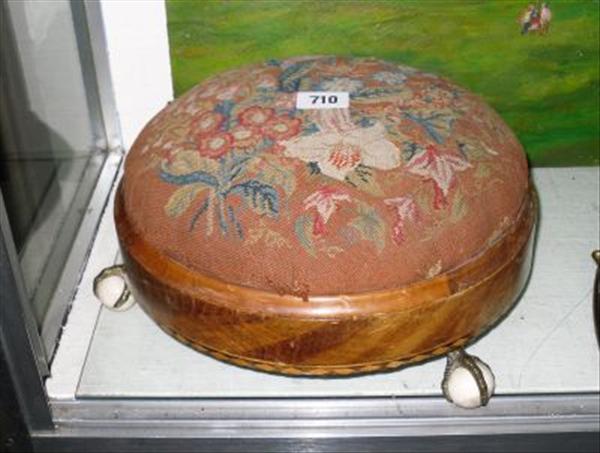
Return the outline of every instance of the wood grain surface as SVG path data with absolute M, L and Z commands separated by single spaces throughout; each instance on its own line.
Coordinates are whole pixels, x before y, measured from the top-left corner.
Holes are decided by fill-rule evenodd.
M 489 328 L 510 309 L 524 285 L 530 270 L 536 207 L 532 190 L 525 195 L 517 222 L 483 252 L 458 268 L 433 278 L 393 290 L 358 294 L 313 295 L 303 298 L 288 294 L 277 294 L 234 285 L 196 273 L 151 247 L 132 226 L 123 207 L 122 190 L 120 186 L 115 201 L 115 219 L 130 286 L 139 304 L 158 325 L 177 339 L 200 351 L 241 366 L 290 375 L 349 375 L 390 369 L 431 358 L 463 345 Z

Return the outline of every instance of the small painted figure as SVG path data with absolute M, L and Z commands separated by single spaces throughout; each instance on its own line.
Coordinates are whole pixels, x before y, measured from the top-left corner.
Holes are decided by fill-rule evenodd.
M 549 30 L 550 23 L 552 18 L 552 13 L 549 7 L 548 3 L 543 3 L 542 6 L 540 13 L 540 22 L 541 24 L 540 31 L 542 34 L 546 34 Z
M 524 35 L 532 32 L 536 32 L 540 34 L 544 34 L 548 32 L 550 22 L 552 18 L 552 13 L 549 7 L 548 3 L 542 3 L 541 8 L 536 8 L 535 4 L 529 4 L 525 11 L 520 15 L 519 20 L 521 27 L 521 34 Z
M 525 10 L 522 13 L 519 18 L 519 22 L 521 26 L 521 34 L 526 34 L 531 26 L 532 17 L 536 14 L 536 10 L 534 4 L 529 4 Z

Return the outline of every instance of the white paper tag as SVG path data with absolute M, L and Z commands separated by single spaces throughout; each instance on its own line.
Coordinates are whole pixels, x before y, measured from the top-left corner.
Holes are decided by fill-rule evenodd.
M 297 92 L 296 105 L 296 109 L 330 109 L 349 108 L 349 92 L 335 92 L 331 91 L 311 92 L 305 91 L 307 92 Z

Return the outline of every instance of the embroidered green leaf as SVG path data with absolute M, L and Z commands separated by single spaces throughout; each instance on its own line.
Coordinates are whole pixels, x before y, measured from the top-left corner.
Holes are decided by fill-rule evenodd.
M 176 126 L 171 127 L 167 122 L 165 125 L 165 131 L 164 135 L 165 139 L 184 140 L 186 139 L 186 136 L 189 132 L 189 126 L 185 124 L 181 124 L 180 122 L 175 125 Z M 179 121 L 182 120 L 178 118 Z
M 466 215 L 468 208 L 463 195 L 459 190 L 454 194 L 451 210 L 450 219 L 449 219 L 451 223 L 456 223 L 462 219 Z
M 311 256 L 316 257 L 316 253 L 314 247 L 312 239 L 312 234 L 313 220 L 308 216 L 304 215 L 297 218 L 294 227 L 294 229 L 297 237 L 300 243 L 303 247 Z
M 278 232 L 270 229 L 261 221 L 258 226 L 260 227 L 250 229 L 245 243 L 250 245 L 255 244 L 261 241 L 269 248 L 274 248 L 279 249 L 284 247 L 287 248 L 291 248 L 289 241 Z
M 267 229 L 262 237 L 264 241 L 268 247 L 280 248 L 284 247 L 291 248 L 290 242 L 279 233 L 273 230 Z
M 474 176 L 478 179 L 486 179 L 490 177 L 491 171 L 488 165 L 484 164 L 480 164 L 477 168 Z
M 276 217 L 279 213 L 279 195 L 273 187 L 260 181 L 252 179 L 232 186 L 228 191 L 228 193 L 237 193 L 244 197 L 250 207 L 256 212 L 260 214 L 267 214 Z
M 219 166 L 218 161 L 200 156 L 199 153 L 193 150 L 182 150 L 175 155 L 171 163 L 165 163 L 163 169 L 169 173 L 175 175 L 184 175 L 198 171 L 202 171 L 211 174 L 217 173 Z
M 412 197 L 421 212 L 431 212 L 431 196 L 427 190 L 419 190 L 412 193 Z
M 427 134 L 437 143 L 443 143 L 450 133 L 456 116 L 454 112 L 450 109 L 430 108 L 423 108 L 416 112 L 408 111 L 404 113 L 404 116 L 422 127 Z
M 385 196 L 383 191 L 377 182 L 370 168 L 362 165 L 360 165 L 345 177 L 346 182 L 362 191 L 378 197 Z
M 397 145 L 401 145 L 407 143 L 411 141 L 411 137 L 400 130 L 399 130 L 397 126 L 386 126 L 386 133 L 390 139 L 394 141 Z M 399 147 L 402 148 L 402 146 Z
M 287 195 L 291 195 L 294 191 L 296 187 L 296 181 L 294 171 L 289 168 L 286 164 L 281 162 L 279 157 L 269 153 L 264 153 L 253 159 L 251 165 L 252 171 L 256 171 L 256 177 L 262 181 L 273 186 L 280 186 Z
M 498 154 L 497 152 L 487 147 L 485 143 L 481 140 L 463 137 L 459 137 L 457 142 L 460 150 L 466 158 L 471 161 L 479 161 L 489 156 L 494 156 Z
M 467 155 L 470 161 L 478 161 L 482 159 L 485 155 L 485 151 L 481 147 L 472 145 L 473 144 L 468 143 L 463 146 L 462 147 L 463 152 Z
M 196 183 L 202 183 L 209 186 L 214 188 L 218 187 L 219 183 L 218 179 L 214 176 L 204 171 L 198 170 L 194 172 L 181 175 L 174 175 L 168 172 L 163 169 L 160 173 L 160 178 L 164 181 L 171 184 L 182 185 L 188 185 Z
M 338 235 L 343 241 L 347 247 L 353 246 L 356 242 L 360 240 L 360 236 L 356 229 L 351 226 L 344 226 L 338 230 Z
M 222 158 L 221 162 L 221 170 L 225 180 L 231 182 L 242 177 L 245 173 L 248 162 L 252 159 L 243 153 L 232 152 L 227 154 Z
M 358 206 L 358 215 L 352 220 L 351 225 L 359 232 L 362 239 L 372 241 L 375 245 L 378 251 L 381 252 L 385 246 L 386 234 L 386 229 L 385 224 L 374 208 L 373 208 L 365 203 L 360 203 Z
M 181 215 L 185 212 L 200 193 L 206 188 L 203 184 L 194 184 L 186 185 L 174 191 L 167 203 L 164 209 L 166 214 L 170 217 L 177 217 Z

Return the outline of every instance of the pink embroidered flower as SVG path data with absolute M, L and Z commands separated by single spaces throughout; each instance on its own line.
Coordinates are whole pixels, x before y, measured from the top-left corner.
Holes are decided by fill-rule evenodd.
M 262 133 L 267 137 L 275 141 L 280 140 L 285 140 L 293 137 L 299 133 L 302 123 L 299 118 L 291 118 L 287 116 L 276 116 L 267 121 L 261 129 Z
M 233 138 L 230 133 L 218 132 L 216 134 L 205 136 L 197 136 L 197 145 L 199 153 L 203 156 L 215 159 L 219 158 L 228 152 L 231 148 L 233 142 Z
M 254 128 L 250 128 L 240 124 L 231 129 L 230 132 L 234 140 L 234 146 L 240 148 L 244 149 L 251 148 L 255 146 L 260 142 L 261 138 L 256 132 Z
M 278 93 L 275 101 L 274 102 L 274 108 L 282 110 L 290 110 L 294 109 L 296 104 L 295 99 L 295 95 L 291 93 Z
M 392 238 L 397 245 L 401 245 L 405 241 L 404 228 L 407 221 L 417 221 L 419 217 L 417 207 L 413 200 L 409 197 L 397 197 L 395 198 L 385 199 L 384 203 L 395 211 L 396 215 L 396 219 L 392 233 Z
M 247 108 L 238 115 L 239 121 L 242 125 L 249 127 L 260 127 L 266 123 L 274 114 L 274 110 L 270 108 L 266 108 L 258 106 L 253 106 L 248 108 Z
M 439 209 L 447 204 L 447 197 L 456 172 L 464 171 L 472 165 L 461 157 L 447 154 L 441 154 L 439 150 L 433 145 L 429 145 L 421 152 L 413 157 L 407 165 L 407 169 L 410 173 L 421 176 L 434 182 L 434 208 Z
M 322 131 L 311 135 L 298 137 L 282 143 L 286 147 L 285 156 L 298 158 L 306 162 L 316 162 L 321 172 L 325 175 L 340 180 L 344 180 L 347 174 L 361 164 L 378 169 L 387 170 L 400 166 L 400 153 L 397 147 L 387 139 L 384 127 L 380 122 L 368 127 L 363 127 L 352 125 L 344 125 L 342 121 L 332 118 L 326 122 L 322 120 L 320 127 Z
M 261 88 L 268 89 L 273 89 L 277 87 L 278 83 L 278 77 L 271 73 L 264 73 L 260 75 L 256 81 L 256 85 Z
M 321 235 L 325 233 L 325 225 L 333 214 L 337 209 L 339 204 L 343 201 L 351 201 L 350 195 L 343 191 L 335 188 L 326 186 L 309 195 L 304 201 L 304 210 L 308 210 L 312 208 L 316 209 L 313 227 L 313 235 Z
M 232 100 L 243 91 L 243 87 L 237 84 L 236 85 L 226 86 L 216 94 L 215 98 L 221 101 Z
M 224 122 L 225 118 L 222 114 L 214 112 L 206 112 L 201 114 L 198 118 L 194 119 L 191 126 L 194 133 L 209 134 L 219 129 Z
M 201 112 L 206 111 L 210 111 L 215 107 L 215 103 L 211 101 L 203 99 L 200 99 L 197 93 L 193 95 L 187 95 L 182 98 L 179 105 L 173 102 L 169 103 L 169 107 L 175 105 L 179 110 L 192 115 L 196 115 Z M 198 89 L 194 89 L 195 92 Z
M 247 87 L 242 84 L 230 83 L 224 83 L 220 81 L 213 81 L 205 85 L 202 85 L 198 97 L 204 99 L 212 98 L 220 101 L 231 100 L 243 96 L 247 89 Z

